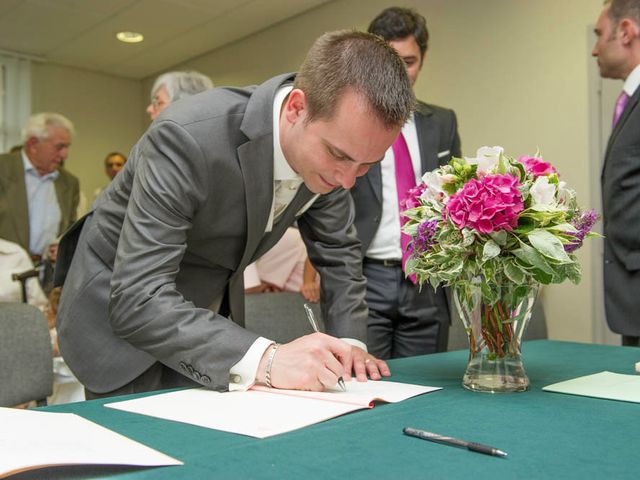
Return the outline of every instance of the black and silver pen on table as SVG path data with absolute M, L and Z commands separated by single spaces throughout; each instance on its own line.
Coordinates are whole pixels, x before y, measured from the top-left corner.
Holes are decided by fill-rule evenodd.
M 314 332 L 321 332 L 315 318 L 315 316 L 311 307 L 307 302 L 303 306 L 308 320 Z M 346 391 L 346 386 L 344 380 L 341 375 L 338 379 L 338 384 L 343 391 Z
M 507 453 L 499 449 L 478 443 L 471 442 L 426 431 L 409 427 L 405 427 L 402 432 L 407 435 L 430 441 L 447 445 L 461 447 L 473 451 L 499 457 L 507 457 Z

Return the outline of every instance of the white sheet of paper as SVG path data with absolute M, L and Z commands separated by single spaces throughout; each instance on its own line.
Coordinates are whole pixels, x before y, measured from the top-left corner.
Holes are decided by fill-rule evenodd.
M 619 374 L 605 371 L 599 373 L 581 377 L 543 387 L 545 391 L 608 399 L 640 403 L 640 376 L 636 375 Z
M 183 465 L 182 462 L 157 451 L 74 414 L 47 412 L 6 408 L 0 408 L 0 478 L 23 471 L 48 466 L 71 465 L 117 465 L 150 466 Z
M 368 408 L 372 400 L 379 399 L 389 402 L 397 402 L 421 394 L 441 389 L 437 387 L 430 387 L 391 382 L 353 382 L 347 382 L 347 392 L 336 390 L 325 392 L 277 391 L 264 388 L 242 392 L 229 392 L 221 393 L 203 389 L 189 389 L 104 405 L 107 407 L 249 436 L 263 438 L 290 431 L 364 408 Z

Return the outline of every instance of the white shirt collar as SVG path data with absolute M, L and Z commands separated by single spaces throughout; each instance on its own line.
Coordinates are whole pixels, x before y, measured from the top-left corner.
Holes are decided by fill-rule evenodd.
M 623 88 L 625 92 L 630 97 L 634 94 L 640 84 L 640 63 L 632 71 L 625 80 Z

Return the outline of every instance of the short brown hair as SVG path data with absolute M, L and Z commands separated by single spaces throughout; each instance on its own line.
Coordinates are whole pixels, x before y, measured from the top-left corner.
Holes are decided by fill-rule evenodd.
M 420 50 L 423 58 L 428 48 L 429 33 L 427 27 L 425 18 L 413 9 L 397 7 L 389 7 L 381 12 L 370 24 L 368 28 L 368 32 L 383 37 L 387 42 L 403 39 L 412 35 Z
M 294 85 L 305 93 L 309 108 L 307 120 L 331 118 L 341 95 L 346 91 L 351 90 L 364 96 L 372 112 L 389 128 L 404 125 L 415 105 L 415 99 L 404 64 L 395 51 L 381 38 L 365 32 L 344 30 L 326 33 L 317 39 L 309 51 L 297 75 Z
M 615 27 L 624 18 L 628 18 L 635 22 L 638 25 L 640 25 L 640 0 L 605 0 L 604 5 L 609 5 L 608 15 Z

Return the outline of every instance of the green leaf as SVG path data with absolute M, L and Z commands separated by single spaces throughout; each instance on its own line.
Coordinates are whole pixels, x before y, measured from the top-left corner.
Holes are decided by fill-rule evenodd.
M 506 245 L 507 239 L 507 232 L 504 230 L 498 230 L 500 231 L 492 232 L 490 236 L 494 242 L 498 244 L 499 246 L 503 246 Z
M 543 255 L 556 261 L 562 263 L 571 263 L 571 260 L 565 251 L 562 243 L 558 237 L 546 230 L 541 229 L 537 229 L 528 233 L 527 236 L 533 247 Z
M 486 262 L 486 261 L 499 255 L 501 250 L 497 243 L 492 240 L 488 240 L 485 244 L 483 248 L 482 257 L 482 263 Z
M 571 224 L 567 223 L 563 223 L 561 224 L 551 225 L 545 228 L 548 230 L 563 232 L 577 233 L 575 232 L 579 231 Z
M 523 283 L 525 279 L 525 272 L 518 267 L 517 265 L 512 262 L 507 262 L 504 266 L 504 270 L 507 277 L 513 282 L 517 284 Z
M 502 152 L 499 154 L 499 158 L 497 164 L 496 172 L 500 174 L 505 174 L 509 172 L 510 170 L 510 163 L 508 157 L 506 157 Z
M 475 237 L 474 233 L 470 230 L 466 228 L 462 229 L 462 235 L 463 237 L 462 246 L 466 248 L 467 247 L 471 246 L 474 242 L 475 241 Z
M 513 254 L 524 263 L 543 271 L 550 275 L 553 275 L 553 270 L 544 257 L 534 248 L 522 242 L 520 248 L 513 250 Z

